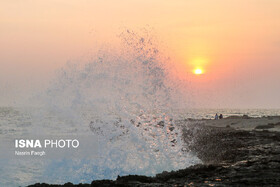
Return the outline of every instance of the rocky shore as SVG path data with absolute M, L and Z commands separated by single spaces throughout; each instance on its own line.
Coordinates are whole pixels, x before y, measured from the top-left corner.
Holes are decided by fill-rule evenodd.
M 242 117 L 231 117 L 221 120 L 187 120 L 177 121 L 177 124 L 181 126 L 183 130 L 183 136 L 184 140 L 188 145 L 185 150 L 191 150 L 196 153 L 198 157 L 202 160 L 204 164 L 194 166 L 181 170 L 169 172 L 163 172 L 153 177 L 131 175 L 118 177 L 116 180 L 104 180 L 94 181 L 90 184 L 77 184 L 67 183 L 63 185 L 35 184 L 28 187 L 66 186 L 137 186 L 141 187 L 148 186 L 280 186 L 280 134 L 279 130 L 280 126 L 280 117 L 251 118 L 244 116 Z

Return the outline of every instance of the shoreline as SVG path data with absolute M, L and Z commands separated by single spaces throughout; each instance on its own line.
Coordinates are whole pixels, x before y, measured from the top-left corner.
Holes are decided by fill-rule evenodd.
M 247 115 L 242 115 L 244 116 L 229 116 L 222 119 L 215 120 L 213 119 L 194 119 L 190 118 L 183 120 L 178 120 L 177 122 L 181 123 L 181 121 L 183 121 L 191 123 L 196 123 L 200 122 L 204 124 L 203 125 L 207 126 L 218 127 L 228 127 L 233 128 L 237 130 L 244 130 L 248 131 L 255 130 L 261 130 L 266 129 L 270 131 L 280 131 L 280 116 L 271 116 L 255 117 L 251 117 Z
M 223 186 L 245 186 L 280 186 L 280 116 L 272 116 L 256 118 L 251 118 L 247 116 L 233 116 L 218 120 L 203 119 L 199 120 L 188 119 L 176 121 L 176 124 L 180 126 L 183 130 L 183 138 L 187 145 L 186 149 L 195 153 L 204 163 L 200 164 L 176 171 L 167 172 L 165 171 L 153 177 L 134 175 L 120 176 L 115 180 L 98 180 L 94 181 L 90 184 L 80 184 L 74 185 L 71 183 L 66 183 L 63 185 L 51 185 L 43 183 L 38 183 L 28 187 L 65 186 L 144 186 Z

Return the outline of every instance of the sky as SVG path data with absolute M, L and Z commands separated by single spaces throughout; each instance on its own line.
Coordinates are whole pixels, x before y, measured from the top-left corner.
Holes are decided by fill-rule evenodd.
M 188 77 L 190 89 L 186 96 L 194 101 L 193 107 L 230 108 L 280 108 L 280 0 L 274 0 L 175 0 L 78 0 L 27 0 L 23 1 L 15 0 L 1 0 L 0 7 L 0 106 L 17 105 L 22 99 L 31 95 L 34 91 L 47 85 L 56 70 L 64 66 L 67 61 L 81 61 L 94 50 L 106 44 L 118 46 L 116 37 L 125 27 L 136 30 L 147 27 L 152 28 L 154 34 L 158 40 L 162 42 L 163 51 L 171 58 L 178 69 L 178 77 Z M 196 68 L 201 68 L 204 74 L 198 75 L 192 74 Z

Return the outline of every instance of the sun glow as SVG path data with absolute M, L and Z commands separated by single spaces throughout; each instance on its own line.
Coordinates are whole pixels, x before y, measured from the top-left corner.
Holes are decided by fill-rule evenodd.
M 203 70 L 200 68 L 198 68 L 194 70 L 194 74 L 199 75 L 203 74 Z
M 193 68 L 192 73 L 196 75 L 201 75 L 205 73 L 205 69 L 208 64 L 209 60 L 208 58 L 204 57 L 197 57 L 195 58 L 191 58 L 191 60 L 189 62 L 190 66 Z

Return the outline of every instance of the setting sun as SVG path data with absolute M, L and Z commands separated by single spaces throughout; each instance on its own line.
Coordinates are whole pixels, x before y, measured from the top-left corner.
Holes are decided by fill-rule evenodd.
M 194 58 L 190 58 L 189 63 L 191 67 L 192 71 L 193 74 L 197 75 L 201 75 L 205 73 L 205 69 L 209 63 L 209 59 L 206 57 L 192 57 Z
M 199 68 L 198 68 L 194 70 L 194 74 L 198 75 L 203 74 L 203 70 Z

